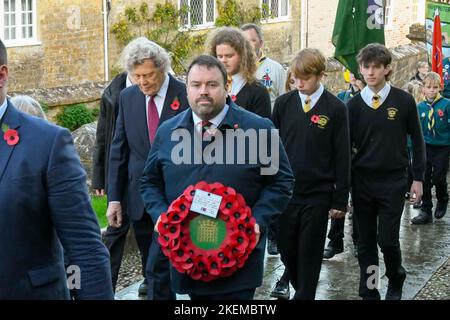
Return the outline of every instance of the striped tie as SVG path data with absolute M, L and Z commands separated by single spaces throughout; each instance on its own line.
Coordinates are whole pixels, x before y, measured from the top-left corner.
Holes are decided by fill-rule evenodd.
M 379 108 L 380 104 L 380 96 L 378 94 L 374 94 L 374 95 L 372 99 L 372 108 L 376 110 L 377 109 Z
M 305 100 L 305 102 L 303 106 L 303 109 L 305 113 L 309 112 L 311 109 L 311 98 L 308 96 Z
M 428 130 L 432 133 L 434 134 L 434 127 L 435 123 L 434 114 L 434 110 L 433 105 L 429 105 L 430 109 L 428 112 Z
M 231 76 L 227 76 L 228 94 L 229 92 L 230 94 L 232 90 L 232 86 L 233 80 Z

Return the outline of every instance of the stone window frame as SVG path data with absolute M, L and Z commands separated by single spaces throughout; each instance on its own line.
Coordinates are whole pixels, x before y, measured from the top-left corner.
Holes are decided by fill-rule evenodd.
M 262 22 L 268 23 L 273 22 L 281 22 L 288 21 L 290 16 L 290 0 L 260 0 L 259 4 L 262 11 L 263 11 L 263 5 L 263 4 L 267 4 L 270 8 L 272 7 L 272 3 L 276 1 L 277 3 L 277 16 L 272 18 L 272 17 L 265 19 L 264 16 L 267 15 L 263 12 L 262 13 L 263 19 L 262 17 Z M 282 9 L 282 2 L 286 1 L 286 12 L 287 13 L 283 14 Z
M 181 17 L 181 29 L 185 29 L 189 28 L 196 29 L 204 29 L 213 28 L 217 17 L 216 10 L 216 0 L 178 0 L 178 8 L 181 9 L 183 5 L 190 7 L 193 2 L 202 4 L 202 10 L 201 15 L 202 19 L 202 23 L 192 24 L 192 12 L 189 12 L 186 17 Z M 195 9 L 199 8 L 196 5 Z
M 27 24 L 23 23 L 22 18 L 22 13 L 27 10 L 23 10 L 22 5 L 22 0 L 0 0 L 0 12 L 4 13 L 0 15 L 0 37 L 4 43 L 6 47 L 14 47 L 36 45 L 42 44 L 37 40 L 37 0 L 31 0 L 31 4 L 32 22 Z M 10 39 L 6 40 L 5 33 L 5 16 L 4 3 L 5 1 L 14 2 L 15 8 L 15 18 L 16 36 L 14 39 Z M 25 26 L 31 26 L 32 30 L 32 37 L 24 38 L 22 34 L 23 33 L 22 28 Z
M 411 23 L 418 23 L 425 24 L 426 1 L 427 0 L 410 0 L 411 10 Z
M 394 25 L 393 20 L 393 19 L 395 15 L 395 0 L 386 0 L 385 4 L 385 8 L 384 13 L 385 11 L 384 17 L 385 15 L 385 30 L 392 30 Z

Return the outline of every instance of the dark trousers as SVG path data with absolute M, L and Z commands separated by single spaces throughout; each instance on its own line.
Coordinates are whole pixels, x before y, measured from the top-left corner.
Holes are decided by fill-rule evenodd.
M 339 219 L 331 218 L 330 221 L 330 229 L 327 236 L 330 241 L 329 240 L 328 246 L 338 249 L 343 249 L 344 230 L 345 222 L 345 218 Z M 354 221 L 352 218 L 352 234 L 351 234 L 353 241 L 353 243 L 356 243 L 356 229 L 354 225 Z
M 275 241 L 276 241 L 277 238 L 278 222 L 280 216 L 278 215 L 275 215 L 271 216 L 268 226 L 268 231 L 267 236 L 268 240 Z
M 148 300 L 176 300 L 176 294 L 171 290 L 170 275 L 170 264 L 168 258 L 163 253 L 157 238 L 158 238 L 158 233 L 154 231 L 152 236 L 153 240 L 149 249 L 147 265 L 146 271 L 148 283 Z
M 358 260 L 360 268 L 360 276 L 359 295 L 364 299 L 380 299 L 376 281 L 371 278 L 379 268 L 378 250 L 377 242 L 383 252 L 386 271 L 386 275 L 391 282 L 400 279 L 403 269 L 399 238 L 400 221 L 404 205 L 407 182 L 406 172 L 401 170 L 384 174 L 369 172 L 352 172 L 352 197 L 354 210 L 353 217 L 357 233 Z
M 327 227 L 328 215 L 330 208 L 330 199 L 325 198 L 321 205 L 301 204 L 303 205 L 289 205 L 280 217 L 279 222 L 278 245 L 282 261 L 288 270 L 291 282 L 296 291 L 293 299 L 311 300 L 315 298 L 316 290 L 321 268 Z
M 130 228 L 130 219 L 125 212 L 122 217 L 122 226 L 115 228 L 108 226 L 104 236 L 104 242 L 109 251 L 110 255 L 111 270 L 113 289 L 115 290 L 117 282 L 124 251 L 127 234 Z M 139 220 L 131 222 L 131 223 L 138 248 L 140 253 L 142 266 L 142 273 L 145 279 L 146 277 L 145 272 L 153 228 L 153 224 L 148 214 L 143 214 L 143 217 Z
M 449 201 L 449 197 L 447 189 L 447 183 L 446 178 L 449 167 L 449 154 L 450 146 L 434 146 L 426 144 L 426 150 L 427 162 L 426 166 L 425 177 L 423 185 L 422 210 L 430 214 L 433 206 L 432 201 L 432 187 L 435 186 L 436 190 L 436 197 L 439 202 L 447 203 Z
M 256 289 L 257 288 L 251 288 L 253 289 L 249 289 L 233 292 L 221 294 L 213 294 L 203 295 L 193 294 L 189 294 L 191 300 L 253 300 Z

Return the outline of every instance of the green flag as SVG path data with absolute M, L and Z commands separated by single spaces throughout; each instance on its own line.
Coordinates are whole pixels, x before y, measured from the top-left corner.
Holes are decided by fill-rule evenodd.
M 332 39 L 332 42 L 335 47 L 335 52 L 334 57 L 339 61 L 356 76 L 358 75 L 358 66 L 356 61 L 356 57 L 360 49 L 370 43 L 385 43 L 384 32 L 384 17 L 383 0 L 339 0 Z

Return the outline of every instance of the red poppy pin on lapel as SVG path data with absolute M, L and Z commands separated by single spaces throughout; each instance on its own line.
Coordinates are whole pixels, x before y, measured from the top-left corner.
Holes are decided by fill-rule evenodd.
M 19 141 L 19 136 L 17 130 L 11 129 L 5 124 L 2 125 L 2 130 L 4 134 L 3 137 L 7 144 L 11 146 L 15 146 Z
M 438 113 L 439 117 L 443 117 L 444 116 L 444 112 L 440 109 L 438 109 Z
M 314 115 L 311 117 L 311 121 L 316 124 L 319 122 L 320 118 L 318 115 Z
M 171 110 L 177 111 L 179 109 L 180 105 L 180 103 L 178 97 L 175 97 L 171 105 L 169 106 L 173 109 Z

